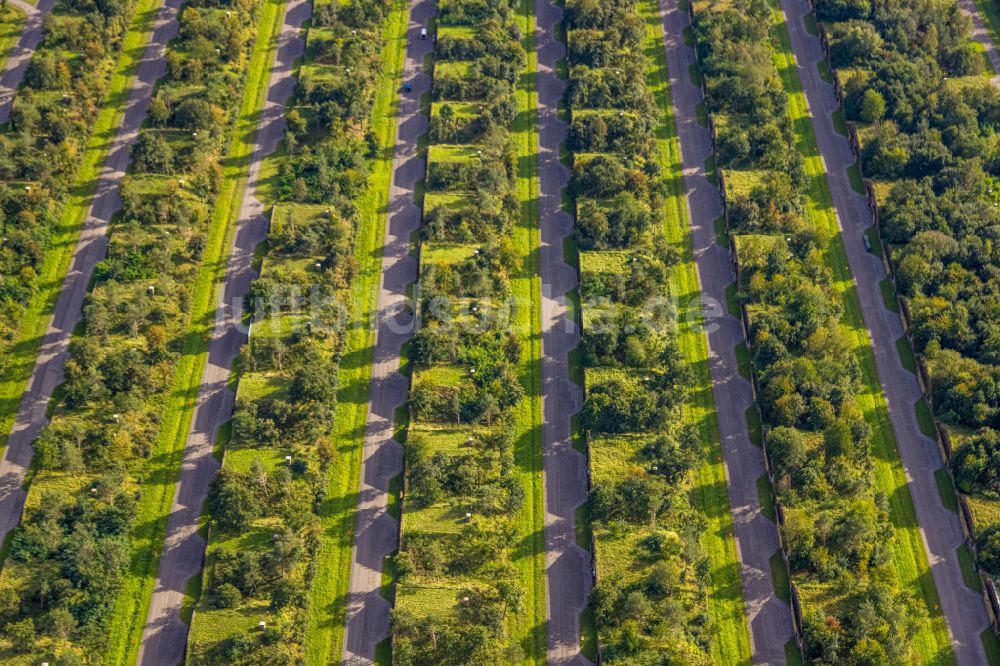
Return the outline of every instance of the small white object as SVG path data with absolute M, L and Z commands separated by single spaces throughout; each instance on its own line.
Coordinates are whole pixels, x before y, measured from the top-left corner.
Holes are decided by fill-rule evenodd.
M 262 620 L 258 623 L 258 627 L 261 631 L 262 630 L 266 629 L 266 622 Z
M 155 288 L 152 284 L 147 287 L 147 291 L 149 295 L 154 295 L 155 293 Z
M 315 265 L 316 268 L 319 269 L 320 269 L 322 265 L 321 262 L 316 262 Z
M 470 512 L 467 512 L 465 515 L 466 519 L 471 519 L 472 515 Z
M 285 457 L 285 461 L 287 464 L 291 464 L 292 460 L 292 456 L 290 455 L 286 455 Z
M 25 186 L 25 190 L 26 192 L 30 192 L 30 186 Z

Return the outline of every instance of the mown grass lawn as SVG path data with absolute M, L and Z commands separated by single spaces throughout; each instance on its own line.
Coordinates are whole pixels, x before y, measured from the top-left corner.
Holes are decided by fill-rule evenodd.
M 382 53 L 383 70 L 378 81 L 371 125 L 377 139 L 379 155 L 372 165 L 368 186 L 358 202 L 360 219 L 354 255 L 359 267 L 351 289 L 352 311 L 339 372 L 340 387 L 334 421 L 333 443 L 337 453 L 337 462 L 330 467 L 327 486 L 328 496 L 320 511 L 324 538 L 316 558 L 316 571 L 310 595 L 309 613 L 310 619 L 306 640 L 306 664 L 322 665 L 339 661 L 342 650 L 353 541 L 374 344 L 374 315 L 376 311 L 391 178 L 400 85 L 404 60 L 409 4 L 404 0 L 397 0 L 387 22 Z
M 24 391 L 27 387 L 44 334 L 48 326 L 88 210 L 97 187 L 100 173 L 122 121 L 133 78 L 138 71 L 145 46 L 149 41 L 160 4 L 159 0 L 139 0 L 131 17 L 120 56 L 92 132 L 83 150 L 82 160 L 58 221 L 54 226 L 44 260 L 38 271 L 37 289 L 24 311 L 16 338 L 6 354 L 6 362 L 0 376 L 0 448 L 5 445 Z
M 192 292 L 190 325 L 185 337 L 170 396 L 164 408 L 162 425 L 149 457 L 149 466 L 141 483 L 141 498 L 138 504 L 130 555 L 130 566 L 117 599 L 109 630 L 111 650 L 104 662 L 110 664 L 132 664 L 136 660 L 165 536 L 167 520 L 208 349 L 209 335 L 213 327 L 217 291 L 221 286 L 243 194 L 259 116 L 264 106 L 268 80 L 275 53 L 285 5 L 281 0 L 266 0 L 261 9 L 258 32 L 251 57 L 238 116 L 232 130 L 230 147 L 223 168 L 224 179 L 210 225 L 201 266 Z
M 540 252 L 537 114 L 534 0 L 521 0 L 517 11 L 527 58 L 517 84 L 516 97 L 518 112 L 512 127 L 512 138 L 517 154 L 517 194 L 522 206 L 520 222 L 514 230 L 515 246 L 524 259 L 520 275 L 512 275 L 511 288 L 515 301 L 529 306 L 516 308 L 515 329 L 526 343 L 518 371 L 520 381 L 525 388 L 525 397 L 517 407 L 515 457 L 522 486 L 525 490 L 525 501 L 518 518 L 518 534 L 521 544 L 514 561 L 525 590 L 525 612 L 511 619 L 513 635 L 523 648 L 527 663 L 542 666 L 546 663 L 547 634 L 546 627 L 543 455 L 541 386 L 541 283 L 539 277 Z
M 696 473 L 695 503 L 708 521 L 701 540 L 711 563 L 708 609 L 712 618 L 714 637 L 712 655 L 718 664 L 749 664 L 751 659 L 750 640 L 737 552 L 708 361 L 707 337 L 703 328 L 700 300 L 701 296 L 688 219 L 679 143 L 670 93 L 662 26 L 657 3 L 651 0 L 643 0 L 637 5 L 646 27 L 647 83 L 655 98 L 661 114 L 656 132 L 659 154 L 666 178 L 668 197 L 662 216 L 666 237 L 681 253 L 681 262 L 671 270 L 670 288 L 681 315 L 678 324 L 679 346 L 693 371 L 695 378 L 689 401 L 684 409 L 684 420 L 698 425 L 705 448 L 705 463 Z
M 0 67 L 2 67 L 17 43 L 27 18 L 26 14 L 14 5 L 5 2 L 0 9 Z
M 894 436 L 843 242 L 838 225 L 824 167 L 813 132 L 811 116 L 797 71 L 783 15 L 772 1 L 774 60 L 789 98 L 789 113 L 794 125 L 797 148 L 803 156 L 809 185 L 807 191 L 807 216 L 812 224 L 828 233 L 832 239 L 824 254 L 826 262 L 833 272 L 833 285 L 842 298 L 843 312 L 841 328 L 853 343 L 862 369 L 862 392 L 856 396 L 856 400 L 872 430 L 876 488 L 888 497 L 890 519 L 896 531 L 893 562 L 898 585 L 914 594 L 927 611 L 927 617 L 919 621 L 919 627 L 913 640 L 913 650 L 923 664 L 952 664 L 955 659 L 920 533 L 919 525 Z

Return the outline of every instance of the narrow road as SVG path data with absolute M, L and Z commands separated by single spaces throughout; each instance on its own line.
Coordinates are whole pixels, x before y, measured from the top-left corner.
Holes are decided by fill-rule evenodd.
M 820 151 L 827 168 L 827 176 L 863 315 L 869 334 L 881 383 L 922 535 L 933 578 L 950 632 L 958 666 L 987 663 L 979 634 L 987 627 L 986 611 L 981 597 L 964 585 L 956 549 L 965 541 L 958 515 L 943 506 L 933 473 L 943 466 L 937 443 L 920 432 L 914 405 L 921 395 L 916 375 L 903 368 L 895 343 L 904 334 L 900 317 L 886 308 L 878 285 L 886 275 L 881 259 L 866 251 L 863 241 L 863 231 L 873 223 L 865 198 L 851 189 L 847 170 L 855 161 L 847 139 L 835 131 L 831 114 L 840 106 L 831 85 L 821 81 L 816 64 L 825 57 L 819 39 L 806 30 L 803 18 L 810 11 L 806 0 L 781 0 L 800 76 L 812 114 L 812 121 Z
M 431 89 L 431 77 L 423 72 L 424 59 L 433 49 L 433 40 L 419 40 L 419 33 L 436 11 L 434 0 L 411 0 L 403 78 L 412 85 L 411 93 L 400 92 L 392 179 L 384 244 L 372 371 L 348 598 L 346 624 L 342 658 L 345 666 L 373 665 L 377 644 L 388 635 L 390 603 L 380 595 L 384 559 L 398 548 L 399 521 L 388 513 L 389 482 L 403 471 L 403 447 L 392 438 L 395 411 L 409 400 L 409 379 L 399 371 L 401 347 L 413 334 L 413 317 L 408 308 L 407 286 L 418 279 L 418 263 L 410 254 L 410 237 L 421 225 L 421 212 L 414 202 L 417 183 L 425 177 L 426 164 L 417 151 L 417 139 L 427 131 L 428 118 L 420 112 L 420 97 Z
M 83 303 L 94 266 L 106 256 L 108 223 L 122 205 L 119 186 L 130 161 L 130 150 L 145 116 L 156 82 L 166 72 L 165 47 L 177 32 L 177 13 L 184 0 L 166 0 L 156 18 L 151 39 L 147 45 L 126 103 L 122 121 L 100 173 L 95 191 L 56 304 L 52 319 L 43 338 L 27 389 L 23 395 L 0 465 L 0 543 L 19 522 L 26 495 L 23 483 L 33 455 L 32 442 L 47 422 L 46 409 L 53 391 L 64 379 L 64 366 L 69 357 L 68 348 L 73 329 L 81 318 Z
M 27 18 L 18 41 L 11 53 L 7 55 L 0 72 L 0 124 L 6 123 L 9 119 L 15 94 L 20 85 L 35 49 L 42 42 L 44 19 L 55 4 L 56 0 L 40 0 L 35 6 L 21 0 L 6 0 L 25 13 Z
M 581 409 L 583 389 L 570 380 L 568 354 L 581 342 L 578 326 L 567 309 L 567 293 L 579 286 L 577 270 L 563 262 L 563 242 L 574 230 L 574 218 L 561 208 L 561 192 L 568 185 L 570 170 L 560 162 L 560 144 L 566 140 L 568 126 L 558 117 L 558 107 L 566 85 L 556 74 L 556 64 L 567 52 L 555 33 L 564 13 L 552 0 L 535 0 L 537 60 L 538 120 L 539 173 L 540 275 L 542 286 L 542 385 L 545 506 L 546 588 L 548 646 L 548 663 L 553 666 L 591 664 L 580 652 L 580 614 L 586 605 L 592 584 L 591 556 L 576 543 L 575 511 L 587 499 L 588 485 L 585 457 L 573 447 L 571 417 Z
M 306 0 L 287 0 L 274 63 L 269 76 L 265 105 L 258 124 L 235 235 L 215 316 L 214 327 L 167 525 L 167 531 L 137 661 L 140 666 L 173 666 L 184 661 L 189 626 L 181 618 L 180 613 L 188 580 L 201 573 L 206 543 L 197 532 L 204 502 L 219 465 L 213 455 L 213 447 L 219 426 L 233 417 L 234 395 L 228 387 L 232 365 L 248 335 L 243 323 L 242 301 L 256 275 L 252 265 L 255 247 L 267 237 L 268 215 L 264 205 L 256 196 L 262 160 L 275 151 L 283 138 L 285 129 L 285 107 L 295 90 L 294 62 L 304 54 L 305 44 L 300 34 L 302 25 L 311 15 L 311 3 Z
M 991 78 L 991 83 L 996 87 L 1000 88 L 1000 56 L 994 43 L 987 25 L 974 0 L 958 0 L 958 4 L 962 11 L 972 19 L 972 36 L 975 41 L 982 45 L 992 67 L 994 74 Z
M 689 218 L 708 335 L 710 369 L 738 553 L 741 563 L 741 577 L 749 625 L 753 664 L 786 665 L 784 645 L 794 637 L 790 607 L 775 596 L 770 558 L 780 551 L 777 525 L 762 513 L 756 482 L 766 474 L 763 451 L 750 441 L 746 413 L 754 401 L 751 383 L 738 374 L 735 349 L 743 339 L 742 323 L 733 313 L 723 316 L 711 315 L 723 311 L 726 287 L 734 281 L 734 272 L 728 249 L 715 242 L 714 221 L 723 215 L 719 190 L 706 177 L 705 161 L 713 155 L 709 131 L 697 122 L 696 106 L 702 101 L 701 89 L 692 82 L 689 69 L 696 61 L 694 51 L 684 44 L 683 32 L 690 22 L 688 13 L 678 8 L 677 0 L 660 0 L 671 93 L 680 144 Z

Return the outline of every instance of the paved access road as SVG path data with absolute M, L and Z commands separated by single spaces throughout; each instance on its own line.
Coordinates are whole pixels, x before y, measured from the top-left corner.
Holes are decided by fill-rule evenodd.
M 556 37 L 556 29 L 562 19 L 562 10 L 551 0 L 535 0 L 537 62 L 539 175 L 540 273 L 542 285 L 542 364 L 543 444 L 545 501 L 546 597 L 549 664 L 583 666 L 591 662 L 580 653 L 579 615 L 586 605 L 593 578 L 590 554 L 576 543 L 575 514 L 577 508 L 586 501 L 588 492 L 587 461 L 572 445 L 571 416 L 581 410 L 582 389 L 570 380 L 568 355 L 580 342 L 580 332 L 567 307 L 566 293 L 579 286 L 577 270 L 563 262 L 563 247 L 566 237 L 573 233 L 574 219 L 561 208 L 561 192 L 568 185 L 570 170 L 559 161 L 559 145 L 567 139 L 567 125 L 558 117 L 558 107 L 566 84 L 556 76 L 556 62 L 565 56 L 565 47 Z
M 965 540 L 957 514 L 943 506 L 933 473 L 943 466 L 937 443 L 920 432 L 914 405 L 921 395 L 916 375 L 903 368 L 895 343 L 904 333 L 899 317 L 886 308 L 878 285 L 887 276 L 880 258 L 866 251 L 863 241 L 863 231 L 873 223 L 865 198 L 851 189 L 847 169 L 855 162 L 847 138 L 835 132 L 832 116 L 839 104 L 831 85 L 821 81 L 816 64 L 825 57 L 819 39 L 806 31 L 803 17 L 810 11 L 806 0 L 781 0 L 800 76 L 812 114 L 813 126 L 821 154 L 827 167 L 827 176 L 863 315 L 867 327 L 890 417 L 919 523 L 933 578 L 949 628 L 957 662 L 960 666 L 987 663 L 979 634 L 988 626 L 982 597 L 964 585 L 956 550 Z
M 145 116 L 156 82 L 167 70 L 164 56 L 167 43 L 177 34 L 177 13 L 184 0 L 166 0 L 156 18 L 151 40 L 147 45 L 126 103 L 124 116 L 107 158 L 99 174 L 96 189 L 48 328 L 44 336 L 27 389 L 23 395 L 0 466 L 0 542 L 19 523 L 26 495 L 23 483 L 33 455 L 32 442 L 47 422 L 46 409 L 55 387 L 64 381 L 64 365 L 69 357 L 68 348 L 73 329 L 81 318 L 82 306 L 94 265 L 106 256 L 108 223 L 122 205 L 119 186 L 130 161 L 130 149 Z
M 373 665 L 376 645 L 388 635 L 390 604 L 380 594 L 384 559 L 398 548 L 399 522 L 388 513 L 389 482 L 403 471 L 403 448 L 393 439 L 394 413 L 409 400 L 409 379 L 399 371 L 401 347 L 413 334 L 413 319 L 409 305 L 406 287 L 418 279 L 418 263 L 410 254 L 410 237 L 421 225 L 421 212 L 414 202 L 417 182 L 425 178 L 426 164 L 417 151 L 417 139 L 427 131 L 428 119 L 420 111 L 420 97 L 431 89 L 431 78 L 423 70 L 424 59 L 433 50 L 433 40 L 419 40 L 419 33 L 436 11 L 434 0 L 410 0 L 410 13 L 402 81 L 412 83 L 412 92 L 400 92 L 392 181 L 383 254 L 369 401 L 349 588 L 346 624 L 342 659 L 345 666 Z
M 0 71 L 0 124 L 6 123 L 9 119 L 14 97 L 20 85 L 35 49 L 42 40 L 44 19 L 55 4 L 56 0 L 39 0 L 36 6 L 21 0 L 6 0 L 26 14 L 27 18 L 18 41 L 13 50 L 6 58 Z
M 228 387 L 232 365 L 247 337 L 242 308 L 243 299 L 256 275 L 252 265 L 255 247 L 267 237 L 268 216 L 264 205 L 256 196 L 262 160 L 275 151 L 283 138 L 285 129 L 284 109 L 295 88 L 293 63 L 304 54 L 304 41 L 300 35 L 302 24 L 310 17 L 311 5 L 307 0 L 287 0 L 276 55 L 269 77 L 265 105 L 259 120 L 234 239 L 215 316 L 215 323 L 167 525 L 167 531 L 138 658 L 140 666 L 174 666 L 184 660 L 189 626 L 179 617 L 188 580 L 201 573 L 206 544 L 197 532 L 204 502 L 219 465 L 212 453 L 219 426 L 233 417 L 234 395 Z
M 786 663 L 784 645 L 794 637 L 790 607 L 775 596 L 770 560 L 779 550 L 777 525 L 762 513 L 756 483 L 766 472 L 762 450 L 750 441 L 745 413 L 754 401 L 751 383 L 738 374 L 735 347 L 744 340 L 742 324 L 733 312 L 723 317 L 726 287 L 734 281 L 734 272 L 728 249 L 715 242 L 714 221 L 723 215 L 719 189 L 706 178 L 705 161 L 712 156 L 711 140 L 707 129 L 697 122 L 696 106 L 702 101 L 701 89 L 690 79 L 690 66 L 696 63 L 694 51 L 684 44 L 683 32 L 690 22 L 688 13 L 679 9 L 676 0 L 660 0 L 671 93 L 679 138 L 688 209 L 709 343 L 709 364 L 725 466 L 747 616 L 749 621 L 752 654 L 754 664 L 782 665 Z

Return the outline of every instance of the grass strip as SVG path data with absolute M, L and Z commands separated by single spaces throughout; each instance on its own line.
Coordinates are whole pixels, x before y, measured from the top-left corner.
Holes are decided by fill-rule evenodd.
M 276 50 L 285 7 L 283 0 L 266 0 L 261 9 L 258 32 L 251 57 L 239 114 L 232 130 L 230 147 L 223 165 L 223 179 L 206 240 L 203 260 L 192 292 L 190 325 L 184 341 L 170 397 L 165 407 L 162 424 L 150 456 L 150 465 L 141 484 L 142 491 L 132 538 L 129 569 L 117 598 L 109 630 L 111 650 L 104 661 L 109 664 L 132 664 L 136 661 L 166 532 L 166 525 L 209 345 L 209 335 L 213 328 L 217 291 L 221 286 L 254 146 L 259 114 L 264 108 L 268 79 Z
M 378 81 L 371 125 L 376 136 L 379 157 L 372 164 L 368 186 L 358 202 L 360 220 L 354 255 L 359 267 L 351 288 L 351 321 L 347 331 L 339 375 L 340 386 L 334 420 L 333 444 L 337 454 L 337 464 L 331 465 L 327 480 L 327 497 L 319 513 L 324 536 L 316 558 L 316 572 L 310 594 L 308 630 L 306 640 L 306 663 L 318 665 L 339 661 L 342 649 L 355 523 L 374 346 L 374 317 L 377 307 L 386 219 L 390 190 L 399 98 L 398 93 L 404 61 L 409 4 L 405 0 L 397 0 L 387 22 L 381 55 L 383 68 Z
M 762 422 L 760 414 L 755 404 L 747 408 L 745 415 L 747 422 L 749 440 L 755 445 L 759 447 L 763 447 Z
M 738 372 L 743 378 L 750 380 L 752 376 L 751 371 L 751 363 L 749 351 L 745 342 L 740 342 L 735 348 L 735 352 Z
M 5 1 L 0 8 L 0 69 L 4 66 L 5 62 L 16 46 L 28 16 L 17 7 Z
M 776 552 L 769 559 L 775 593 L 779 599 L 786 603 L 790 603 L 791 593 L 790 582 L 787 567 L 784 558 L 780 552 Z
M 708 612 L 712 619 L 713 634 L 712 655 L 717 664 L 749 664 L 751 660 L 749 627 L 745 612 L 739 559 L 736 546 L 708 359 L 708 345 L 701 314 L 701 294 L 688 216 L 679 140 L 670 91 L 662 24 L 657 1 L 643 0 L 637 6 L 646 26 L 647 84 L 661 113 L 656 130 L 657 144 L 665 178 L 666 202 L 662 212 L 666 238 L 680 253 L 680 260 L 670 273 L 670 288 L 678 303 L 681 315 L 677 331 L 679 347 L 695 374 L 689 401 L 683 407 L 683 417 L 687 422 L 697 424 L 704 444 L 705 462 L 696 472 L 696 485 L 693 491 L 694 501 L 707 520 L 701 541 L 710 560 Z
M 952 479 L 946 468 L 943 466 L 935 472 L 935 479 L 942 503 L 948 510 L 958 513 L 959 507 L 956 491 Z
M 540 251 L 537 111 L 538 105 L 536 85 L 537 55 L 535 44 L 534 4 L 532 0 L 521 0 L 518 6 L 518 17 L 527 59 L 516 86 L 517 113 L 512 126 L 512 141 L 517 154 L 517 195 L 521 203 L 521 217 L 513 232 L 514 246 L 524 259 L 520 273 L 511 278 L 511 291 L 516 303 L 529 303 L 530 307 L 517 309 L 514 326 L 527 344 L 518 368 L 518 376 L 525 389 L 525 398 L 518 404 L 515 422 L 516 439 L 514 451 L 520 482 L 525 491 L 525 502 L 518 515 L 517 526 L 522 545 L 514 562 L 525 590 L 525 612 L 511 619 L 513 638 L 522 646 L 526 663 L 544 666 L 547 655 L 543 469 L 541 349 L 541 311 Z
M 789 100 L 788 110 L 796 133 L 796 145 L 804 159 L 807 182 L 807 216 L 813 225 L 828 234 L 831 240 L 824 254 L 825 261 L 833 273 L 833 286 L 841 296 L 843 305 L 841 326 L 859 356 L 863 389 L 855 398 L 872 430 L 872 444 L 875 461 L 875 485 L 889 500 L 889 512 L 896 536 L 893 542 L 893 565 L 900 586 L 914 594 L 927 610 L 927 617 L 920 619 L 911 645 L 924 664 L 952 664 L 955 660 L 936 588 L 932 578 L 905 472 L 901 462 L 854 283 L 837 219 L 823 164 L 813 130 L 811 116 L 798 73 L 783 15 L 772 0 L 774 11 L 773 50 L 775 63 Z
M 880 292 L 886 309 L 896 314 L 900 313 L 898 302 L 895 297 L 891 279 L 887 277 L 882 279 L 879 283 Z
M 936 429 L 933 416 L 929 407 L 923 397 L 916 401 L 914 406 L 916 413 L 920 430 L 926 436 L 932 438 L 936 437 Z
M 0 447 L 5 446 L 20 404 L 21 396 L 27 387 L 43 337 L 48 326 L 81 230 L 99 182 L 101 167 L 107 158 L 125 113 L 125 104 L 131 91 L 133 77 L 137 74 L 146 45 L 149 41 L 161 0 L 139 0 L 125 35 L 120 57 L 90 137 L 83 149 L 83 157 L 58 222 L 53 227 L 43 263 L 38 270 L 37 289 L 24 311 L 15 340 L 6 353 L 8 362 L 0 375 Z
M 987 627 L 982 633 L 980 637 L 986 654 L 988 664 L 991 666 L 1000 666 L 1000 641 L 995 630 L 991 627 Z
M 896 347 L 903 367 L 910 372 L 916 374 L 917 370 L 917 363 L 915 355 L 909 340 L 904 335 L 896 340 Z
M 757 481 L 757 492 L 762 514 L 773 522 L 776 522 L 776 510 L 774 501 L 772 485 L 767 475 L 763 474 Z
M 979 594 L 982 590 L 982 581 L 976 569 L 974 559 L 972 552 L 967 544 L 963 543 L 957 550 L 959 562 L 962 574 L 963 580 L 966 586 Z

